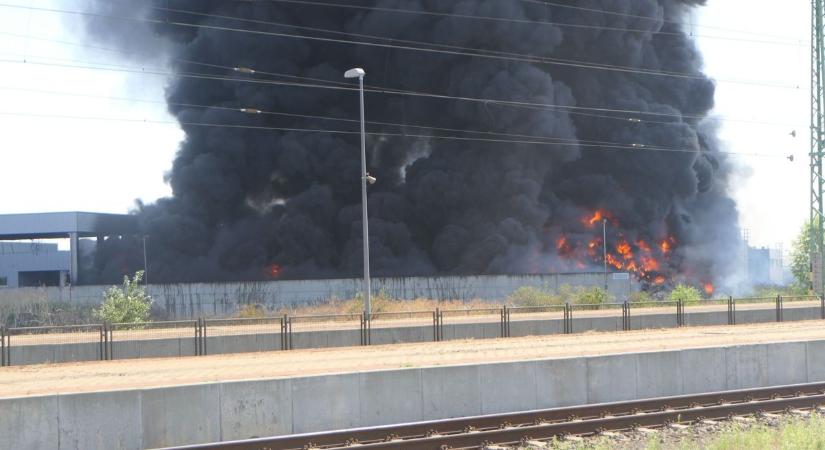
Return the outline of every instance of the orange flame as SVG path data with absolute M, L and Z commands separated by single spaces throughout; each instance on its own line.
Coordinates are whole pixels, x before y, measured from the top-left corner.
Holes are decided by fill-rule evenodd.
M 661 285 L 665 283 L 666 280 L 664 276 L 660 275 L 658 276 L 657 276 L 653 279 L 653 283 L 657 285 Z
M 616 225 L 617 221 L 615 221 L 611 213 L 602 209 L 600 209 L 595 211 L 592 215 L 582 218 L 582 222 L 585 227 L 591 229 L 602 222 L 604 220 L 608 220 L 611 224 Z
M 280 265 L 276 264 L 272 264 L 266 268 L 266 272 L 269 277 L 274 279 L 275 278 L 279 278 L 281 274 L 282 269 Z
M 608 252 L 606 260 L 608 264 L 616 268 L 617 269 L 622 269 L 623 265 L 624 264 L 613 255 L 609 253 Z
M 622 240 L 617 244 L 616 249 L 619 254 L 626 260 L 633 258 L 632 248 L 626 241 Z
M 648 243 L 641 239 L 639 239 L 636 243 L 637 247 L 643 251 L 644 252 L 649 253 L 651 252 L 651 248 Z
M 644 270 L 648 272 L 655 271 L 659 270 L 660 266 L 659 262 L 655 258 L 649 257 L 642 257 L 642 266 Z
M 709 283 L 704 283 L 703 286 L 704 292 L 709 296 L 714 294 L 715 289 L 713 284 L 708 282 Z

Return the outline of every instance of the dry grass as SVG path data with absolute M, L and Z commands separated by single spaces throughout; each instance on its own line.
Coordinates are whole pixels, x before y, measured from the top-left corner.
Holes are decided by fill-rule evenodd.
M 457 300 L 438 300 L 421 298 L 412 300 L 404 300 L 392 299 L 380 294 L 371 299 L 372 313 L 395 313 L 425 311 L 433 311 L 437 308 L 443 309 L 481 309 L 500 308 L 501 304 L 477 299 L 465 301 Z M 345 300 L 334 299 L 326 303 L 314 305 L 301 306 L 293 308 L 279 310 L 277 314 L 285 314 L 301 316 L 312 315 L 359 314 L 363 311 L 363 300 L 359 298 Z

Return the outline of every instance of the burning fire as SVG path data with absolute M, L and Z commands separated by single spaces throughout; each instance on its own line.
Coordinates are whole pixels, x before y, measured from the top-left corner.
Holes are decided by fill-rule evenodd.
M 276 264 L 272 264 L 266 267 L 266 274 L 269 278 L 274 279 L 279 278 L 281 274 L 282 269 L 280 265 Z
M 713 284 L 708 282 L 703 284 L 703 289 L 705 293 L 709 296 L 713 295 L 715 288 Z
M 661 241 L 660 246 L 660 248 L 663 254 L 668 254 L 671 252 L 672 248 L 676 243 L 675 239 L 671 236 L 669 236 L 669 237 Z
M 639 237 L 634 240 L 628 240 L 621 232 L 612 244 L 609 240 L 606 255 L 604 253 L 604 243 L 599 233 L 585 243 L 568 235 L 561 235 L 555 240 L 557 254 L 568 261 L 571 267 L 581 269 L 585 268 L 587 262 L 599 264 L 603 261 L 612 268 L 629 272 L 634 274 L 641 280 L 654 285 L 664 285 L 667 281 L 666 275 L 661 272 L 667 266 L 665 262 L 676 246 L 677 242 L 673 236 L 666 236 L 662 238 L 647 240 Z M 609 220 L 615 234 L 615 228 L 619 226 L 619 221 L 608 211 L 600 209 L 581 218 L 581 222 L 584 227 L 592 230 L 603 220 Z M 708 293 L 708 284 L 704 289 Z
M 617 223 L 610 212 L 600 209 L 595 211 L 592 215 L 582 218 L 582 222 L 585 227 L 591 229 L 602 222 L 605 219 L 612 224 L 616 224 Z

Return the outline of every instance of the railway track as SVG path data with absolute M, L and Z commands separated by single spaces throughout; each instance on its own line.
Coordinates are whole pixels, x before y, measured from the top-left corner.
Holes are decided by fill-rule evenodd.
M 200 450 L 213 449 L 236 450 L 275 450 L 336 449 L 349 448 L 385 450 L 394 449 L 417 450 L 477 448 L 492 444 L 517 444 L 532 440 L 545 440 L 568 435 L 589 435 L 607 431 L 623 431 L 641 427 L 653 428 L 675 423 L 690 423 L 703 420 L 726 419 L 735 416 L 817 408 L 825 405 L 825 383 L 803 384 L 670 397 L 492 415 L 325 432 L 176 447 L 177 450 Z

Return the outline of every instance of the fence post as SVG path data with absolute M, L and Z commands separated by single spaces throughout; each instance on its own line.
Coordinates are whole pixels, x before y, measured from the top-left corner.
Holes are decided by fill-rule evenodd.
M 777 295 L 776 300 L 776 321 L 778 322 L 782 322 L 783 320 L 783 300 L 781 296 L 782 295 Z
M 443 312 L 440 311 L 440 308 L 436 308 L 436 309 L 433 313 L 434 340 L 434 341 L 438 342 L 443 340 Z
M 509 308 L 504 304 L 500 312 L 501 316 L 501 337 L 510 337 L 510 313 Z
M 291 318 L 285 313 L 281 320 L 281 350 L 292 350 L 292 333 Z
M 201 318 L 201 325 L 202 331 L 201 335 L 202 345 L 202 355 L 207 355 L 208 353 L 207 342 L 207 321 L 205 318 Z
M 630 311 L 628 301 L 624 301 L 622 305 L 622 321 L 623 331 L 630 331 Z
M 371 344 L 371 319 L 366 313 L 361 313 L 360 320 L 361 318 L 361 346 L 367 346 Z
M 0 367 L 10 366 L 10 341 L 8 332 L 6 326 L 0 326 Z
M 107 360 L 114 360 L 113 351 L 113 331 L 112 326 L 110 322 L 104 322 L 105 345 L 106 355 Z
M 200 351 L 200 335 L 201 331 L 200 324 L 200 319 L 199 317 L 196 321 L 195 326 L 194 333 L 195 331 L 195 356 L 199 356 L 201 354 Z
M 683 307 L 681 299 L 676 301 L 676 323 L 677 327 L 681 327 L 684 326 L 683 309 Z
M 728 301 L 728 325 L 736 325 L 736 305 L 735 301 L 732 296 L 729 296 Z
M 105 323 L 100 325 L 99 326 L 99 360 L 106 360 L 105 349 L 106 334 L 105 331 Z
M 572 334 L 572 308 L 569 303 L 565 303 L 564 312 L 563 326 L 563 330 L 564 334 Z

